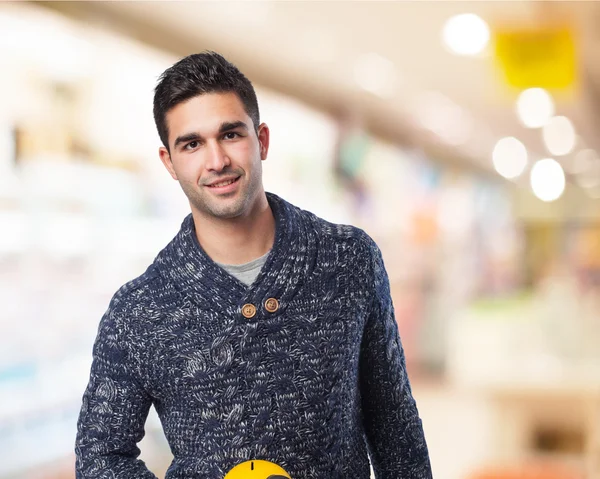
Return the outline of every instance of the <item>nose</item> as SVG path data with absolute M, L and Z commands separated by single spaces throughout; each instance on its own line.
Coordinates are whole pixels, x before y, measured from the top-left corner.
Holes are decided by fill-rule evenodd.
M 219 142 L 215 141 L 213 142 L 208 142 L 206 152 L 207 156 L 206 163 L 206 169 L 213 171 L 220 171 L 222 170 L 231 164 L 231 162 L 229 158 Z

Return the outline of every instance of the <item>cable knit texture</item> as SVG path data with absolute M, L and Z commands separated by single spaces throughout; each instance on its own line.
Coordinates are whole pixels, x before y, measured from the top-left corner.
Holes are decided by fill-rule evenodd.
M 115 295 L 100 323 L 94 346 L 90 380 L 83 396 L 75 446 L 77 478 L 143 479 L 155 477 L 138 458 L 140 451 L 136 444 L 143 438 L 145 421 L 151 404 L 155 407 L 174 457 L 165 479 L 222 479 L 233 466 L 250 459 L 264 459 L 280 465 L 295 479 L 369 479 L 369 453 L 376 479 L 431 479 L 430 463 L 422 426 L 411 391 L 389 289 L 389 282 L 378 247 L 364 231 L 351 226 L 332 224 L 269 193 L 267 197 L 276 221 L 275 243 L 257 279 L 248 287 L 214 263 L 198 244 L 191 214 L 186 217 L 176 237 L 164 248 L 144 274 L 123 286 Z M 248 320 L 241 312 L 243 304 L 256 305 L 256 315 Z M 266 311 L 265 300 L 275 297 L 280 305 L 276 312 Z

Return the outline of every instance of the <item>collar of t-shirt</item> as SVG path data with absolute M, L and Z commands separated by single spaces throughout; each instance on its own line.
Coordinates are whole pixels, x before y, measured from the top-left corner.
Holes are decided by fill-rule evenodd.
M 266 253 L 266 254 L 247 263 L 236 265 L 225 264 L 216 262 L 217 266 L 218 265 L 241 282 L 249 286 L 252 284 L 260 272 L 261 268 L 265 263 L 270 251 Z

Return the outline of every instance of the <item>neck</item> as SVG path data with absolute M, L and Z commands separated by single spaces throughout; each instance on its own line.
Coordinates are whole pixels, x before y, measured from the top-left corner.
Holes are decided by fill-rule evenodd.
M 246 263 L 264 255 L 272 248 L 275 236 L 275 220 L 265 194 L 263 192 L 256 200 L 249 212 L 238 217 L 225 219 L 205 216 L 193 209 L 192 214 L 194 221 L 197 239 L 202 248 L 213 261 L 223 264 L 237 265 Z

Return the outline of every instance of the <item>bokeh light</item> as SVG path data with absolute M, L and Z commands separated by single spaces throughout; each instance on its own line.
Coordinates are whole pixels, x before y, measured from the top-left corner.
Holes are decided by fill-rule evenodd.
M 550 154 L 557 156 L 563 156 L 568 154 L 574 149 L 576 142 L 576 136 L 575 129 L 571 121 L 566 116 L 555 116 L 546 123 L 543 128 L 543 140 Z
M 530 180 L 532 189 L 536 197 L 543 201 L 548 202 L 556 200 L 563 194 L 565 187 L 565 175 L 561 166 L 556 160 L 548 158 L 537 161 L 532 167 Z
M 445 24 L 442 31 L 442 37 L 444 45 L 453 53 L 459 55 L 475 55 L 482 52 L 488 44 L 490 37 L 490 32 L 487 24 L 480 16 L 470 13 L 465 13 L 454 16 L 448 19 Z
M 529 128 L 539 128 L 544 126 L 554 114 L 554 103 L 551 96 L 545 89 L 539 88 L 531 88 L 522 92 L 519 96 L 517 102 L 517 113 L 519 118 L 523 125 Z
M 494 168 L 502 176 L 508 179 L 516 178 L 521 175 L 527 164 L 528 158 L 526 147 L 516 137 L 508 137 L 500 139 L 494 148 L 492 156 Z

